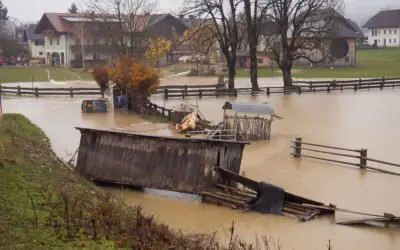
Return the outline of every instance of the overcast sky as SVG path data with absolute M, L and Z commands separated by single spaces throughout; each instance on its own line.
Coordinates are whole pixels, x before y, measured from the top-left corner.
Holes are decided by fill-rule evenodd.
M 44 12 L 66 12 L 72 3 L 75 2 L 79 5 L 80 2 L 85 0 L 2 0 L 3 4 L 9 9 L 9 16 L 14 17 L 24 22 L 34 22 L 39 20 Z M 359 23 L 365 22 L 367 18 L 374 14 L 381 9 L 394 8 L 400 8 L 400 0 L 345 0 L 346 6 L 346 16 L 354 20 Z M 178 11 L 180 4 L 185 0 L 159 0 L 159 5 L 158 12 L 165 12 Z

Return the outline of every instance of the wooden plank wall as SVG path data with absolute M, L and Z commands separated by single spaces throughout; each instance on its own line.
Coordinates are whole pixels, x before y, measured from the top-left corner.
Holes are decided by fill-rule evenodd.
M 214 167 L 223 167 L 239 175 L 243 150 L 246 143 L 196 139 L 172 138 L 133 134 L 110 131 L 78 128 L 81 133 L 81 138 L 76 170 L 87 178 L 98 181 L 141 187 L 154 188 L 173 191 L 191 193 L 199 193 L 203 190 L 221 182 L 222 181 L 214 171 Z

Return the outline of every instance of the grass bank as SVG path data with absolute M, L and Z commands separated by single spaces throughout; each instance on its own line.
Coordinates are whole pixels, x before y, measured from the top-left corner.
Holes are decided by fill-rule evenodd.
M 150 216 L 144 216 L 139 208 L 126 207 L 123 203 L 104 193 L 90 182 L 82 178 L 59 162 L 56 156 L 51 149 L 49 141 L 43 132 L 23 116 L 14 114 L 5 114 L 0 122 L 0 215 L 0 247 L 8 249 L 52 249 L 56 248 L 77 249 L 223 249 L 215 242 L 213 237 L 201 236 L 191 237 L 172 231 L 165 225 L 159 224 Z M 238 243 L 229 244 L 232 249 L 238 249 L 233 246 Z
M 383 49 L 371 50 L 357 50 L 357 67 L 341 68 L 333 68 L 335 69 L 323 68 L 297 67 L 293 68 L 293 77 L 296 78 L 369 78 L 392 77 L 400 77 L 400 48 L 381 48 Z M 282 76 L 279 69 L 276 65 L 273 72 L 270 68 L 260 69 L 259 72 L 259 77 L 271 77 Z M 249 77 L 249 73 L 243 69 L 239 69 L 237 76 L 240 77 Z
M 42 67 L 0 67 L 0 83 L 26 82 L 31 82 L 32 80 L 36 82 L 45 82 L 49 81 L 49 77 L 56 81 L 71 81 L 84 80 L 88 80 L 92 81 L 93 79 L 90 73 L 84 72 L 83 71 L 60 68 Z

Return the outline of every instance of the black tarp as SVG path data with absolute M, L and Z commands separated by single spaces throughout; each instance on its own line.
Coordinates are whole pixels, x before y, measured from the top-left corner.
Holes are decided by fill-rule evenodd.
M 285 190 L 280 187 L 270 184 L 264 182 L 260 182 L 257 188 L 257 196 L 250 203 L 250 209 L 257 212 L 263 213 L 282 214 L 282 207 L 284 202 L 285 196 Z

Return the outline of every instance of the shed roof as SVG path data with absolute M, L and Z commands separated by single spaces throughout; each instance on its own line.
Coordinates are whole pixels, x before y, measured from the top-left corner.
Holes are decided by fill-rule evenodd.
M 270 104 L 263 104 L 243 103 L 238 103 L 226 102 L 224 106 L 223 105 L 223 109 L 228 110 L 233 110 L 238 113 L 256 114 L 263 115 L 271 115 L 275 114 L 275 112 L 273 108 Z

